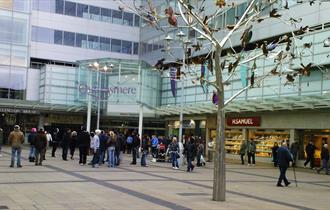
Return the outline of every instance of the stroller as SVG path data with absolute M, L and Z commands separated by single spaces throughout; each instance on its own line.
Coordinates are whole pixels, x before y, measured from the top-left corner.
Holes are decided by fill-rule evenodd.
M 165 162 L 166 154 L 166 148 L 165 144 L 161 143 L 160 142 L 158 149 L 157 163 L 158 162 Z

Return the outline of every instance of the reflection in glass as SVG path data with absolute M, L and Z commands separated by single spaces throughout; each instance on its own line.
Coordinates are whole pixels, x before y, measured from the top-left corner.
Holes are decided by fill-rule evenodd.
M 111 9 L 101 8 L 101 19 L 102 21 L 111 22 Z
M 88 35 L 88 45 L 90 49 L 100 49 L 99 38 L 99 37 L 91 35 Z
M 115 39 L 111 39 L 111 50 L 112 52 L 116 52 L 120 53 L 121 51 L 121 40 Z
M 63 14 L 64 8 L 64 0 L 56 0 L 55 7 L 55 12 L 58 14 Z
M 88 5 L 82 4 L 77 4 L 77 16 L 80 17 L 87 18 L 89 17 L 88 10 Z
M 89 6 L 89 8 L 90 18 L 94 20 L 100 20 L 100 8 L 98 7 L 93 6 Z
M 76 45 L 75 45 L 76 47 L 87 48 L 87 36 L 88 35 L 84 34 L 77 33 L 76 36 Z
M 74 16 L 76 16 L 76 3 L 67 1 L 65 1 L 65 15 Z
M 112 15 L 112 22 L 118 24 L 122 24 L 123 22 L 122 18 L 123 14 L 121 11 L 113 10 Z
M 100 49 L 104 51 L 110 51 L 110 38 L 108 38 L 100 37 Z
M 122 53 L 128 54 L 132 54 L 132 42 L 126 41 L 122 41 Z
M 64 32 L 64 35 L 63 44 L 69 46 L 74 46 L 75 44 L 75 33 L 69 32 Z
M 131 13 L 124 12 L 123 19 L 123 23 L 124 25 L 133 26 L 133 14 Z
M 54 33 L 54 43 L 57 44 L 58 44 L 62 45 L 63 43 L 63 31 L 55 30 Z

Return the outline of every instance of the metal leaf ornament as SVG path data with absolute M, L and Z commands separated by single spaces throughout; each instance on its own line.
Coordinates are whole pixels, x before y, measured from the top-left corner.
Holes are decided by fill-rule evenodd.
M 217 93 L 215 92 L 217 91 L 213 91 L 212 99 L 212 103 L 216 105 L 218 105 L 219 99 L 219 97 Z
M 165 14 L 168 18 L 168 23 L 172 26 L 177 27 L 177 19 L 175 15 L 174 16 L 174 11 L 172 7 L 169 7 L 165 9 Z

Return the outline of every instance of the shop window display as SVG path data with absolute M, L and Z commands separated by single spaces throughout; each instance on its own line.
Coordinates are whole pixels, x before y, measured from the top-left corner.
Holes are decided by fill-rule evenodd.
M 288 130 L 249 130 L 249 139 L 253 139 L 255 141 L 256 145 L 256 156 L 263 157 L 271 157 L 272 155 L 272 149 L 271 149 L 276 141 L 280 146 L 283 141 L 288 141 L 290 136 Z
M 307 145 L 311 140 L 315 146 L 314 163 L 315 166 L 320 166 L 321 150 L 324 143 L 329 144 L 330 135 L 330 131 L 328 130 L 316 130 L 314 131 L 305 131 L 304 136 L 304 146 L 303 148 L 304 152 L 304 156 L 305 160 L 307 156 L 305 149 Z
M 241 145 L 244 139 L 243 138 L 242 129 L 235 129 L 237 130 L 231 129 L 226 129 L 225 132 L 225 148 L 227 152 L 228 153 L 235 154 L 239 154 L 240 148 Z

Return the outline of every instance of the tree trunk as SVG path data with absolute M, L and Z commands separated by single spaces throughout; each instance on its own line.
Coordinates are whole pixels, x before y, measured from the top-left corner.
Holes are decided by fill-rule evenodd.
M 225 114 L 223 110 L 224 104 L 224 88 L 222 82 L 222 70 L 220 65 L 221 47 L 217 44 L 215 52 L 215 65 L 216 83 L 218 88 L 217 92 L 219 100 L 218 99 L 217 119 L 217 123 L 216 144 L 214 158 L 214 166 L 213 189 L 213 201 L 225 201 L 226 183 L 225 174 L 226 176 L 225 165 Z

